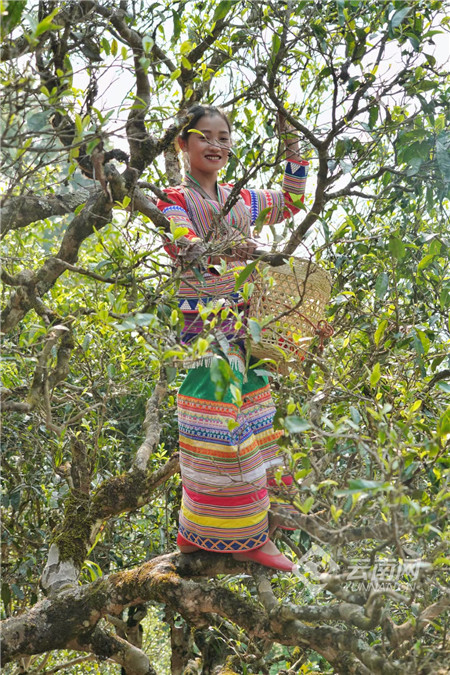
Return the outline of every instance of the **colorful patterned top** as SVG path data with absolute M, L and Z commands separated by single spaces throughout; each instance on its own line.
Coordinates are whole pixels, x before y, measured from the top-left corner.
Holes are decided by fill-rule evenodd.
M 164 190 L 170 201 L 158 200 L 157 207 L 178 227 L 187 228 L 186 239 L 192 241 L 207 240 L 212 250 L 217 246 L 219 255 L 225 248 L 247 240 L 251 233 L 251 227 L 263 210 L 269 209 L 265 218 L 265 224 L 271 225 L 280 222 L 299 211 L 291 199 L 291 194 L 300 195 L 303 199 L 309 162 L 288 160 L 286 164 L 283 185 L 285 191 L 253 189 L 242 189 L 236 202 L 226 215 L 222 216 L 222 209 L 233 188 L 230 184 L 217 184 L 218 200 L 206 197 L 200 187 L 196 187 L 194 181 Z M 199 317 L 198 304 L 204 306 L 210 303 L 239 310 L 243 308 L 244 302 L 240 294 L 234 291 L 236 262 L 229 262 L 225 273 L 219 274 L 215 268 L 207 266 L 201 272 L 201 277 L 192 270 L 187 271 L 183 278 L 178 292 L 179 306 L 184 316 L 185 322 L 183 333 L 183 340 L 187 342 L 203 331 L 203 320 Z M 227 338 L 236 337 L 234 318 L 225 321 L 220 328 Z M 168 251 L 176 260 L 176 248 L 168 246 Z

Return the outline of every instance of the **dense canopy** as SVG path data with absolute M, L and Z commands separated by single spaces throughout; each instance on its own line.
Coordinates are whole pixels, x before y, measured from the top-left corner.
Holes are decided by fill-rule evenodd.
M 172 2 L 87 0 L 3 1 L 1 34 L 2 134 L 2 446 L 3 661 L 5 673 L 101 672 L 140 675 L 155 673 L 448 673 L 448 534 L 446 528 L 450 426 L 449 277 L 450 93 L 448 58 L 449 21 L 441 0 L 321 0 L 176 0 Z M 305 206 L 283 226 L 256 228 L 266 250 L 307 258 L 329 270 L 334 286 L 326 317 L 335 331 L 323 352 L 313 343 L 300 371 L 271 376 L 284 453 L 297 487 L 297 531 L 277 536 L 277 545 L 298 561 L 302 576 L 284 575 L 216 553 L 179 554 L 175 542 L 180 495 L 175 397 L 185 372 L 177 366 L 186 351 L 179 342 L 182 318 L 175 300 L 178 278 L 163 245 L 182 236 L 154 206 L 161 188 L 178 183 L 182 172 L 175 139 L 188 118 L 185 110 L 196 101 L 222 106 L 233 122 L 233 153 L 223 178 L 240 186 L 278 186 L 282 175 L 282 147 L 276 113 L 285 116 L 311 166 Z M 215 324 L 206 309 L 204 330 L 189 355 L 205 353 Z M 218 392 L 231 375 L 219 354 L 214 363 Z M 253 320 L 248 329 L 258 342 L 264 322 Z M 241 282 L 249 278 L 249 267 L 236 272 Z

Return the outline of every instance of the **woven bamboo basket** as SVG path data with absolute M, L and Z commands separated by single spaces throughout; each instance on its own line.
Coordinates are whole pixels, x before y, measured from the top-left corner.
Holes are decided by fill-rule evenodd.
M 330 276 L 325 270 L 308 260 L 291 258 L 290 262 L 278 267 L 270 267 L 262 262 L 260 269 L 261 274 L 254 280 L 255 288 L 250 299 L 248 317 L 260 320 L 270 318 L 275 319 L 262 329 L 260 342 L 252 341 L 251 351 L 253 356 L 260 359 L 274 359 L 284 370 L 288 364 L 294 368 L 299 367 L 304 358 L 310 344 L 317 334 L 321 342 L 332 334 L 332 330 L 324 318 L 325 307 L 330 298 L 332 285 Z

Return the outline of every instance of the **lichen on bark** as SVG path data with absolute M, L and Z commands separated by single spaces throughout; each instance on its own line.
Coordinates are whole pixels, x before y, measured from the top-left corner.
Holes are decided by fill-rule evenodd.
M 90 540 L 93 522 L 90 497 L 82 492 L 77 490 L 73 489 L 66 500 L 64 515 L 64 519 L 60 530 L 56 535 L 52 543 L 58 547 L 60 561 L 63 562 L 71 560 L 79 570 L 85 559 L 87 551 L 87 547 Z

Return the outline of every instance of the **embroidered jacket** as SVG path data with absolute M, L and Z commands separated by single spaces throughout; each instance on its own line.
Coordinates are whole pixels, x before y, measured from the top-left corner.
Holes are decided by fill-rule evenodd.
M 164 191 L 172 203 L 158 200 L 157 206 L 178 227 L 187 228 L 186 238 L 191 241 L 206 240 L 212 244 L 216 243 L 223 248 L 228 241 L 231 246 L 241 240 L 245 241 L 250 236 L 251 228 L 262 211 L 268 209 L 264 224 L 273 224 L 278 223 L 299 211 L 291 199 L 290 194 L 300 195 L 303 199 L 309 164 L 306 160 L 298 161 L 288 160 L 286 164 L 283 182 L 284 191 L 255 189 L 242 189 L 237 201 L 225 216 L 220 216 L 223 207 L 233 188 L 231 184 L 218 184 L 218 201 L 203 196 L 192 184 L 166 188 Z M 243 308 L 244 302 L 239 292 L 234 292 L 236 263 L 229 263 L 227 271 L 219 275 L 214 268 L 208 268 L 201 273 L 202 281 L 192 270 L 186 271 L 178 291 L 179 307 L 184 315 L 185 323 L 183 334 L 184 340 L 188 341 L 203 331 L 203 323 L 198 313 L 198 304 L 204 306 L 209 303 L 239 310 Z M 236 337 L 236 332 L 234 328 L 235 318 L 229 318 L 222 323 L 221 330 L 228 337 Z M 168 253 L 175 258 L 177 250 L 175 246 L 167 246 Z

